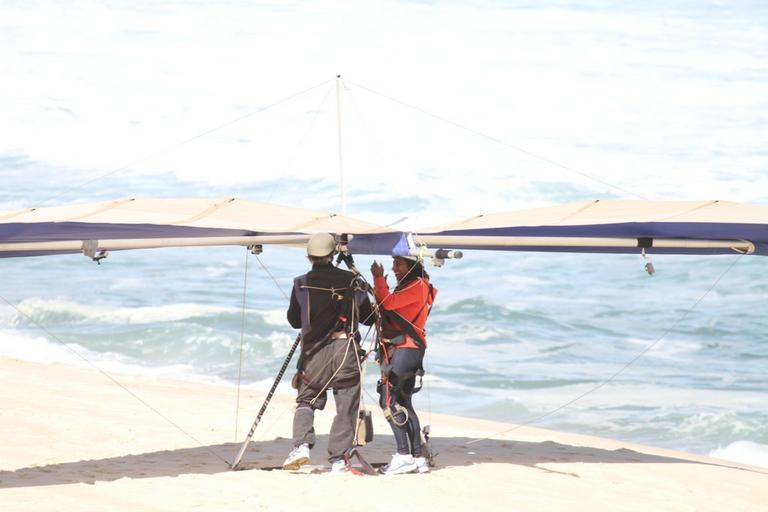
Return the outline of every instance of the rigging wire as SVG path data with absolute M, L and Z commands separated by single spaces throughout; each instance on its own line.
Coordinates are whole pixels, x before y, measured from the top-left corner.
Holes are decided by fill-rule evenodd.
M 470 441 L 465 444 L 472 444 L 514 431 L 522 427 L 527 426 L 553 415 L 600 389 L 611 382 L 637 361 L 644 356 L 658 344 L 684 320 L 709 294 L 741 259 L 745 253 L 741 253 L 731 263 L 716 279 L 704 293 L 666 329 L 660 337 L 646 347 L 606 379 L 586 391 L 563 404 L 543 414 L 534 417 L 509 429 L 499 431 L 485 437 Z
M 258 262 L 262 268 L 269 276 L 272 280 L 275 285 L 284 297 L 286 300 L 290 300 L 289 296 L 285 292 L 279 284 L 276 279 L 259 257 L 259 255 L 255 255 Z
M 291 160 L 281 167 L 279 175 L 273 182 L 265 202 L 270 202 L 275 192 L 277 184 L 281 182 L 283 177 L 288 169 L 292 167 L 297 160 L 299 152 L 305 144 L 307 139 L 312 132 L 319 116 L 330 94 L 334 87 L 331 85 L 327 90 L 320 103 L 315 110 L 308 127 L 298 141 Z
M 427 402 L 428 420 L 427 424 L 431 426 L 433 423 L 432 419 L 431 392 L 431 388 L 430 379 L 424 379 L 425 375 L 424 374 L 423 381 L 423 385 L 426 386 Z M 429 367 L 427 365 L 423 365 L 427 367 L 424 369 L 426 375 L 430 373 Z M 426 362 L 426 350 L 424 360 Z
M 545 157 L 516 145 L 512 144 L 493 136 L 457 122 L 433 113 L 419 107 L 359 84 L 350 81 L 350 83 L 370 93 L 411 109 L 437 120 L 486 139 L 538 160 L 583 177 L 600 184 L 637 198 L 642 199 L 648 199 L 637 193 L 561 163 L 550 158 Z
M 265 106 L 213 127 L 198 134 L 136 159 L 110 171 L 95 177 L 69 187 L 65 187 L 59 193 L 41 201 L 38 207 L 88 185 L 112 175 L 116 174 L 133 166 L 169 152 L 196 140 L 246 119 L 309 92 L 326 84 L 332 80 L 325 80 L 325 81 L 290 95 L 277 100 Z
M 365 161 L 361 161 L 362 166 L 367 170 L 367 175 L 387 175 L 387 170 L 382 168 L 381 159 L 375 157 L 376 154 L 381 152 L 383 145 L 379 140 L 379 137 L 375 137 L 371 125 L 365 116 L 362 109 L 357 100 L 357 95 L 354 89 L 346 89 L 347 93 L 345 96 L 352 108 L 347 109 L 356 115 L 356 120 L 362 128 L 358 131 L 368 147 L 365 153 Z
M 0 298 L 20 315 L 25 318 L 42 331 L 50 338 L 54 340 L 63 346 L 91 367 L 100 373 L 113 383 L 122 389 L 143 405 L 197 444 L 206 451 L 229 466 L 229 462 L 199 440 L 142 398 L 115 378 L 58 337 L 44 326 L 0 294 Z
M 260 259 L 258 254 L 255 254 L 257 260 L 261 267 L 270 277 L 277 288 L 286 299 L 289 300 L 289 298 L 277 281 L 273 275 Z M 237 393 L 238 395 L 238 405 L 237 412 L 239 415 L 239 400 L 241 384 L 240 375 L 239 372 L 238 377 Z M 279 420 L 284 414 L 287 408 L 283 408 L 275 421 Z M 237 438 L 237 427 L 238 417 L 236 414 L 236 422 L 235 435 Z M 247 261 L 249 250 L 246 253 L 246 271 L 247 269 Z M 241 367 L 242 365 L 242 340 L 241 342 Z M 245 284 L 244 286 L 244 304 L 245 302 Z M 244 330 L 244 319 L 242 329 Z M 242 332 L 241 334 L 241 341 L 242 339 Z
M 241 322 L 240 345 L 237 385 L 236 413 L 234 435 L 236 442 L 237 440 L 240 403 L 240 399 L 241 381 L 243 361 L 244 341 L 244 334 L 246 318 L 247 277 L 248 275 L 248 257 L 250 250 L 246 248 L 245 256 L 243 289 L 242 300 L 242 313 Z

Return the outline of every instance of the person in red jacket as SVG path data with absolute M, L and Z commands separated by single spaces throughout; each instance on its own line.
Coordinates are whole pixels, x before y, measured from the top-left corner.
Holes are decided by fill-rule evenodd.
M 374 260 L 371 270 L 374 280 L 375 295 L 382 318 L 381 328 L 382 378 L 379 384 L 380 404 L 391 427 L 396 441 L 397 451 L 384 471 L 386 475 L 416 472 L 428 472 L 429 468 L 422 443 L 419 419 L 412 405 L 412 396 L 415 388 L 417 375 L 423 375 L 422 363 L 427 344 L 425 324 L 437 291 L 431 284 L 422 264 L 417 258 L 405 257 L 394 257 L 392 269 L 397 280 L 397 286 L 390 292 L 382 265 Z

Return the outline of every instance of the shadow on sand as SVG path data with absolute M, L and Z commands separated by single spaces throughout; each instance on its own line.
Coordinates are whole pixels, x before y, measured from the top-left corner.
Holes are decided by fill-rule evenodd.
M 0 470 L 0 489 L 81 483 L 91 484 L 129 478 L 174 477 L 187 474 L 215 474 L 230 471 L 229 463 L 240 448 L 238 443 L 221 444 L 99 459 L 27 467 L 11 471 Z M 443 438 L 433 437 L 430 443 L 433 452 L 437 454 L 435 472 L 445 468 L 485 463 L 496 463 L 521 465 L 549 472 L 579 476 L 539 465 L 555 463 L 655 463 L 670 464 L 677 463 L 714 465 L 749 471 L 735 465 L 706 463 L 648 454 L 627 449 L 609 450 L 591 447 L 566 445 L 550 441 L 532 442 L 487 439 L 479 441 L 469 438 Z M 243 461 L 243 468 L 250 470 L 270 470 L 278 468 L 292 447 L 290 439 L 278 438 L 270 441 L 251 442 Z M 375 442 L 361 449 L 365 457 L 370 463 L 383 463 L 389 459 L 394 443 L 392 436 L 377 435 Z M 319 436 L 315 450 L 316 463 L 325 462 L 324 458 L 327 436 Z

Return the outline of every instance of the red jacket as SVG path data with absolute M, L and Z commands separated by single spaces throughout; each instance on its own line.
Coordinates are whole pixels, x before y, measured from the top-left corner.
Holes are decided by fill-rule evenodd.
M 428 280 L 420 277 L 406 285 L 403 289 L 391 293 L 385 278 L 381 276 L 374 279 L 376 301 L 383 309 L 399 313 L 406 321 L 411 323 L 416 331 L 423 335 L 425 349 L 426 347 L 426 335 L 425 326 L 429 310 L 437 293 L 437 289 L 433 287 L 431 294 Z M 403 334 L 401 327 L 393 322 L 386 320 L 382 326 L 385 334 Z M 405 343 L 397 346 L 405 348 L 421 348 L 410 336 L 405 335 Z

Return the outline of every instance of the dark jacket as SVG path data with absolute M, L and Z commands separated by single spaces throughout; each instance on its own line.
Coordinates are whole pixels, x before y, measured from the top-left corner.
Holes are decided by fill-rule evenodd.
M 345 294 L 353 284 L 355 276 L 352 272 L 337 268 L 330 263 L 314 264 L 312 270 L 306 274 L 307 286 L 324 289 L 316 289 L 308 288 L 309 298 L 309 321 L 312 328 L 302 341 L 303 346 L 322 338 L 331 331 L 338 320 L 340 314 L 349 317 L 348 311 L 342 309 L 348 310 L 354 298 L 354 293 L 348 293 L 349 301 L 339 301 L 338 297 Z M 302 328 L 301 309 L 297 295 L 296 285 L 291 295 L 287 318 L 293 328 Z M 366 325 L 372 325 L 375 321 L 369 299 L 367 296 L 360 302 L 357 313 L 358 320 Z M 299 276 L 296 281 L 300 280 L 303 276 Z

